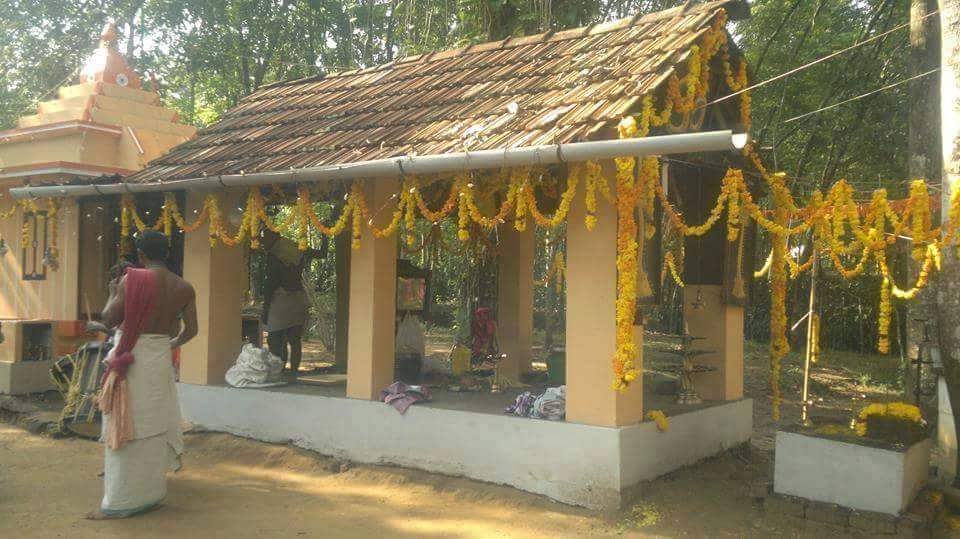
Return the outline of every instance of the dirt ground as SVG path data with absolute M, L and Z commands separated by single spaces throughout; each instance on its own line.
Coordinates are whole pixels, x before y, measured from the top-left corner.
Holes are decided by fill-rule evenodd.
M 0 425 L 0 537 L 366 537 L 464 537 L 625 536 L 645 537 L 662 536 L 799 536 L 783 522 L 765 517 L 759 505 L 748 497 L 749 478 L 767 475 L 770 463 L 762 456 L 729 453 L 648 484 L 634 511 L 605 514 L 569 507 L 507 487 L 395 468 L 358 466 L 339 474 L 329 471 L 334 461 L 296 448 L 259 443 L 223 434 L 188 434 L 183 471 L 171 476 L 166 504 L 154 512 L 126 521 L 88 522 L 81 515 L 96 506 L 102 493 L 101 479 L 102 448 L 94 442 L 77 439 L 53 439 L 30 434 L 14 426 Z
M 356 466 L 340 472 L 338 462 L 297 448 L 266 444 L 217 433 L 188 433 L 183 471 L 170 477 L 168 498 L 159 510 L 127 521 L 91 522 L 83 520 L 84 513 L 98 505 L 102 491 L 102 448 L 94 442 L 74 438 L 56 439 L 35 435 L 0 421 L 0 537 L 374 537 L 567 537 L 572 536 L 687 537 L 824 537 L 806 533 L 781 515 L 767 514 L 751 494 L 752 486 L 771 479 L 774 424 L 771 417 L 766 362 L 762 347 L 747 344 L 745 392 L 755 401 L 755 435 L 751 444 L 645 484 L 633 506 L 617 513 L 598 513 L 564 505 L 508 487 L 390 467 Z M 894 359 L 826 353 L 814 376 L 814 397 L 820 399 L 818 413 L 843 417 L 865 396 L 870 400 L 893 399 Z M 798 418 L 798 357 L 790 356 L 784 365 L 784 421 Z M 650 353 L 646 368 L 669 370 L 669 362 Z

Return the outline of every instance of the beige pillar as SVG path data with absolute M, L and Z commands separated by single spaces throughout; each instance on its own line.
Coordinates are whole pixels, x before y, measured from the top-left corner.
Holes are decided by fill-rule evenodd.
M 688 285 L 684 292 L 684 320 L 690 335 L 704 338 L 693 342 L 694 349 L 710 350 L 715 352 L 695 357 L 695 363 L 715 367 L 716 371 L 694 375 L 694 386 L 704 400 L 736 400 L 743 397 L 743 377 L 744 311 L 743 307 L 724 304 L 722 300 L 722 287 L 718 285 Z
M 335 358 L 337 372 L 346 372 L 347 367 L 348 347 L 349 308 L 350 296 L 349 290 L 350 280 L 351 235 L 348 231 L 336 237 L 334 241 L 335 247 L 336 306 L 335 315 Z
M 181 354 L 180 380 L 186 383 L 212 385 L 224 383 L 224 375 L 237 358 L 242 342 L 242 327 L 241 312 L 244 302 L 245 272 L 239 270 L 244 262 L 244 251 L 242 246 L 230 247 L 220 243 L 211 247 L 207 228 L 202 226 L 199 230 L 185 234 L 184 245 L 184 278 L 195 287 L 199 327 L 198 336 L 185 345 Z M 189 192 L 187 196 L 187 215 L 193 215 L 193 210 L 202 208 L 205 192 Z M 223 197 L 222 207 L 228 215 L 243 193 L 231 192 Z
M 517 232 L 511 223 L 499 228 L 498 289 L 498 299 L 497 317 L 498 331 L 497 335 L 500 353 L 506 355 L 501 368 L 501 373 L 513 380 L 519 380 L 519 375 L 530 370 L 532 358 L 533 338 L 533 304 L 534 298 L 533 281 L 534 247 L 535 233 L 531 223 L 524 232 Z
M 367 224 L 363 222 L 359 248 L 352 251 L 350 258 L 350 283 L 348 342 L 347 397 L 376 400 L 380 391 L 394 381 L 394 353 L 395 345 L 397 236 L 376 239 Z M 382 179 L 361 181 L 362 187 L 375 224 L 379 226 L 386 226 L 395 208 L 393 197 L 399 190 L 399 182 L 395 180 Z
M 587 231 L 584 223 L 585 211 L 583 197 L 575 197 L 568 219 L 567 232 L 567 301 L 566 336 L 567 421 L 602 426 L 618 426 L 640 422 L 643 417 L 643 397 L 642 378 L 621 393 L 611 388 L 614 378 L 612 363 L 616 347 L 616 238 L 617 232 L 616 211 L 613 206 L 602 201 L 598 204 L 597 223 L 593 231 Z M 637 368 L 642 368 L 642 351 L 635 361 Z M 605 173 L 612 179 L 611 167 L 605 167 Z

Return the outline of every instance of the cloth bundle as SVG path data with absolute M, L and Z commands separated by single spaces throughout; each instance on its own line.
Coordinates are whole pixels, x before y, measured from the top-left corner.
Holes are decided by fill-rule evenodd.
M 382 401 L 392 406 L 402 414 L 404 414 L 410 406 L 417 402 L 428 402 L 431 397 L 429 391 L 425 387 L 418 385 L 408 385 L 402 382 L 395 382 L 382 391 L 380 396 Z
M 257 388 L 272 387 L 285 384 L 281 378 L 283 366 L 283 361 L 268 350 L 256 347 L 252 344 L 248 343 L 243 346 L 236 362 L 226 373 L 225 380 L 229 386 L 241 388 Z
M 504 412 L 521 417 L 526 417 L 558 421 L 565 417 L 565 385 L 554 388 L 549 388 L 543 393 L 539 395 L 526 391 L 517 396 L 514 404 L 507 407 Z

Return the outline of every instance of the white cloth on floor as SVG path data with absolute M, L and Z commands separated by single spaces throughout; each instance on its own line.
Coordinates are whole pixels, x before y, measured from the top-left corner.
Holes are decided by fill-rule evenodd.
M 553 388 L 547 388 L 545 392 L 536 399 L 533 404 L 529 415 L 532 417 L 550 420 L 562 420 L 565 416 L 565 385 Z
M 305 293 L 301 290 L 289 291 L 281 287 L 273 292 L 268 308 L 264 329 L 268 332 L 273 332 L 304 325 L 306 320 L 307 310 L 307 303 Z
M 240 388 L 257 388 L 278 386 L 285 384 L 282 380 L 283 361 L 278 357 L 270 353 L 269 350 L 258 348 L 248 343 L 243 346 L 236 362 L 226 373 L 225 378 L 228 385 Z
M 142 334 L 133 350 L 134 361 L 127 373 L 130 411 L 133 423 L 134 437 L 120 449 L 114 450 L 105 447 L 104 494 L 100 509 L 108 515 L 117 516 L 137 513 L 160 503 L 166 495 L 166 469 L 178 469 L 183 446 L 180 409 L 173 368 L 169 335 Z

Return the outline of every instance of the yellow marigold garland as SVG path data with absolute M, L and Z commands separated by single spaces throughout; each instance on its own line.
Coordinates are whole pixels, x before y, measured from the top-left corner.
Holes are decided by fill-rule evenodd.
M 787 236 L 781 233 L 774 233 L 772 238 L 773 262 L 770 271 L 771 300 L 769 357 L 771 368 L 771 388 L 773 399 L 773 418 L 778 421 L 781 395 L 780 385 L 781 359 L 791 350 L 786 335 L 787 320 L 786 307 L 786 266 L 784 261 L 787 256 L 786 248 Z M 771 184 L 774 207 L 774 222 L 783 228 L 789 216 L 792 202 L 789 198 L 789 194 L 781 178 L 774 178 Z
M 913 242 L 913 247 L 912 252 L 914 260 L 918 262 L 922 261 L 924 257 L 925 247 L 925 243 L 930 239 L 928 235 L 931 228 L 931 214 L 928 191 L 926 183 L 922 180 L 916 180 L 911 182 L 910 191 L 910 198 L 913 204 L 913 212 L 911 218 L 911 227 Z
M 675 258 L 672 252 L 667 252 L 664 256 L 664 263 L 675 283 L 681 288 L 686 287 L 677 268 Z
M 618 349 L 615 367 L 618 387 L 625 388 L 636 350 L 625 345 L 632 344 L 632 326 L 626 339 L 626 319 L 631 325 L 636 302 L 635 280 L 619 279 L 637 272 L 639 247 L 635 236 L 627 243 L 624 232 L 637 227 L 632 211 L 639 206 L 644 219 L 644 238 L 652 234 L 652 199 L 658 196 L 672 225 L 686 235 L 702 235 L 718 222 L 726 208 L 729 241 L 739 237 L 742 246 L 745 221 L 751 218 L 774 236 L 774 247 L 765 267 L 770 271 L 772 300 L 771 345 L 772 377 L 779 378 L 779 359 L 785 351 L 785 286 L 787 266 L 795 277 L 813 261 L 800 264 L 790 258 L 786 248 L 788 237 L 811 230 L 845 279 L 864 273 L 867 262 L 909 226 L 916 242 L 915 258 L 924 260 L 924 270 L 913 289 L 901 290 L 885 275 L 882 305 L 889 305 L 891 296 L 910 300 L 928 281 L 930 272 L 939 266 L 939 235 L 943 246 L 960 241 L 960 192 L 955 190 L 949 204 L 946 230 L 942 234 L 930 224 L 929 197 L 922 182 L 913 184 L 904 210 L 892 211 L 884 192 L 878 192 L 862 220 L 850 185 L 839 181 L 825 198 L 816 192 L 807 208 L 796 208 L 781 178 L 768 173 L 751 146 L 744 153 L 774 190 L 773 220 L 753 201 L 740 172 L 732 169 L 724 180 L 721 195 L 706 222 L 695 227 L 684 222 L 681 215 L 669 204 L 651 168 L 658 166 L 656 159 L 643 159 L 639 178 L 633 178 L 633 159 L 617 162 L 617 194 L 614 198 L 597 162 L 571 167 L 571 177 L 557 213 L 550 219 L 539 213 L 528 171 L 511 170 L 506 199 L 494 217 L 488 218 L 479 213 L 465 182 L 454 182 L 444 205 L 437 211 L 430 210 L 421 196 L 415 179 L 406 182 L 389 225 L 382 229 L 375 227 L 362 194 L 355 184 L 334 227 L 324 227 L 311 206 L 307 190 L 299 190 L 297 203 L 286 222 L 276 224 L 265 214 L 263 198 L 255 188 L 249 195 L 241 226 L 234 235 L 227 232 L 217 196 L 208 195 L 195 222 L 187 224 L 176 205 L 175 198 L 167 196 L 161 216 L 149 226 L 136 210 L 132 197 L 125 196 L 121 206 L 121 228 L 128 237 L 132 220 L 139 231 L 150 228 L 171 231 L 174 224 L 187 232 L 195 230 L 208 218 L 212 244 L 218 239 L 231 246 L 248 237 L 255 247 L 260 225 L 283 232 L 295 221 L 298 225 L 298 244 L 304 249 L 306 224 L 327 235 L 339 234 L 352 221 L 353 246 L 357 248 L 363 220 L 378 238 L 395 233 L 402 220 L 409 242 L 416 217 L 415 210 L 434 224 L 458 209 L 460 239 L 469 239 L 471 222 L 494 227 L 515 211 L 515 228 L 524 230 L 528 214 L 541 225 L 553 226 L 563 221 L 576 188 L 571 188 L 583 174 L 587 201 L 586 226 L 594 228 L 598 189 L 608 201 L 615 202 L 623 224 L 618 227 Z M 731 92 L 748 86 L 746 64 L 741 59 L 735 71 L 730 62 L 723 17 L 718 17 L 687 57 L 687 73 L 680 79 L 675 73 L 668 77 L 663 105 L 657 112 L 652 96 L 644 96 L 638 122 L 630 117 L 621 126 L 621 136 L 646 136 L 652 128 L 669 124 L 674 113 L 685 115 L 683 122 L 709 90 L 711 58 L 720 53 L 724 79 Z M 740 93 L 741 122 L 749 125 L 749 92 Z M 665 268 L 682 287 L 673 253 L 665 254 Z M 844 268 L 840 257 L 860 253 L 859 261 L 853 269 Z M 624 220 L 626 208 L 630 208 L 631 219 Z M 775 388 L 775 402 L 779 403 L 779 390 Z M 797 226 L 787 225 L 794 218 Z
M 646 418 L 655 422 L 658 432 L 667 432 L 669 429 L 669 420 L 665 414 L 660 410 L 651 410 L 646 414 Z
M 59 199 L 51 198 L 47 202 L 48 211 L 47 216 L 47 220 L 50 226 L 49 256 L 53 263 L 51 269 L 56 270 L 58 265 L 57 262 L 59 258 L 58 240 L 59 236 L 59 219 L 60 203 Z
M 552 281 L 557 293 L 562 293 L 563 284 L 566 278 L 566 270 L 564 257 L 562 252 L 557 251 L 553 258 L 551 266 L 542 280 L 533 283 L 540 286 L 550 286 Z
M 640 374 L 636 368 L 634 360 L 639 355 L 633 336 L 633 328 L 637 298 L 638 260 L 637 225 L 634 212 L 637 204 L 634 172 L 635 158 L 620 158 L 615 160 L 617 170 L 616 183 L 618 221 L 617 226 L 617 271 L 616 338 L 616 350 L 614 360 L 614 378 L 613 389 L 620 391 L 625 390 Z M 633 118 L 627 118 L 619 124 L 620 138 L 630 138 L 637 134 L 638 124 Z
M 872 403 L 865 407 L 859 412 L 855 426 L 856 433 L 860 436 L 866 436 L 867 432 L 867 421 L 869 417 L 874 416 L 895 418 L 913 422 L 919 424 L 923 424 L 923 419 L 920 410 L 917 406 L 911 404 L 900 402 L 893 402 L 891 403 Z
M 537 205 L 534 189 L 528 178 L 525 187 L 525 202 L 530 215 L 539 226 L 546 228 L 555 228 L 565 222 L 570 209 L 573 198 L 576 194 L 579 183 L 579 178 L 577 174 L 568 175 L 567 187 L 562 195 L 557 209 L 552 217 L 548 218 L 541 213 Z

